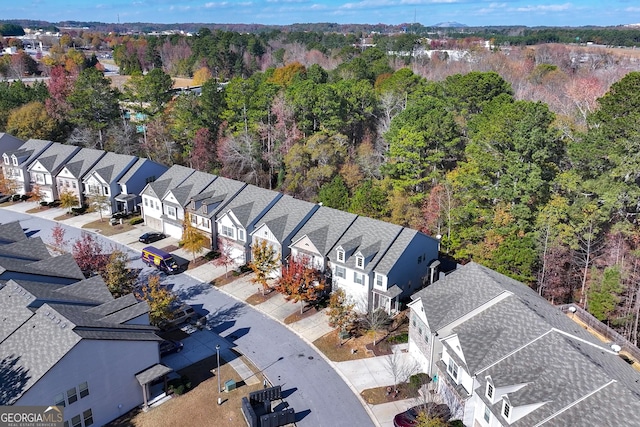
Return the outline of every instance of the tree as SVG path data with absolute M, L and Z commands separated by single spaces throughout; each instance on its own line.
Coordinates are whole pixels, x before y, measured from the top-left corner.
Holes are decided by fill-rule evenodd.
M 127 266 L 128 258 L 127 254 L 119 250 L 114 250 L 109 257 L 109 260 L 104 273 L 104 279 L 107 286 L 114 297 L 119 297 L 133 292 L 135 283 L 135 279 Z
M 97 193 L 91 194 L 87 197 L 87 204 L 91 211 L 99 213 L 101 223 L 103 220 L 103 212 L 111 208 L 111 201 L 108 196 Z
M 68 98 L 68 101 L 71 106 L 69 113 L 69 121 L 77 126 L 88 127 L 98 132 L 99 136 L 100 148 L 104 149 L 104 137 L 103 132 L 111 123 L 114 120 L 120 116 L 120 110 L 116 91 L 111 88 L 111 81 L 103 76 L 102 73 L 95 68 L 87 68 L 81 72 L 76 81 L 73 89 Z
M 588 290 L 589 312 L 599 320 L 607 323 L 611 323 L 611 317 L 620 301 L 620 295 L 624 289 L 621 283 L 622 278 L 620 268 L 616 266 L 605 268 L 601 274 L 595 270 L 592 276 L 596 276 Z
M 236 262 L 233 256 L 233 247 L 225 240 L 218 238 L 217 247 L 220 255 L 211 262 L 216 266 L 225 266 L 225 278 L 228 277 L 228 267 L 235 265 Z
M 6 127 L 6 132 L 24 140 L 31 139 L 58 140 L 61 135 L 59 130 L 58 123 L 48 114 L 44 104 L 39 101 L 33 101 L 15 109 L 9 114 Z
M 282 266 L 281 275 L 276 282 L 275 289 L 279 292 L 284 294 L 286 300 L 292 300 L 295 302 L 300 302 L 300 312 L 303 313 L 304 305 L 303 303 L 317 300 L 320 296 L 325 286 L 321 272 L 309 265 L 309 259 L 303 256 L 301 257 L 291 257 L 286 266 Z
M 173 84 L 171 77 L 160 68 L 154 68 L 145 75 L 139 74 L 133 75 L 130 80 L 126 83 L 124 92 L 126 97 L 136 104 L 132 107 L 136 110 L 150 117 L 154 116 L 163 110 L 167 102 L 171 99 L 173 95 L 171 91 Z
M 70 213 L 72 208 L 78 206 L 79 204 L 78 196 L 74 193 L 70 191 L 66 190 L 60 193 L 59 198 L 61 207 L 66 209 Z
M 38 184 L 34 184 L 32 187 L 31 191 L 29 192 L 29 196 L 39 203 L 43 201 L 45 197 L 45 195 L 41 188 Z
M 207 128 L 199 128 L 193 141 L 193 146 L 189 153 L 189 162 L 191 167 L 197 170 L 207 172 L 211 170 L 213 157 L 216 150 L 212 136 Z
M 404 363 L 399 351 L 393 351 L 392 353 L 386 356 L 383 362 L 387 371 L 393 378 L 393 388 L 395 393 L 398 393 L 398 384 L 402 382 L 406 382 L 410 376 L 419 371 L 419 366 L 417 362 L 413 364 L 408 364 Z
M 375 346 L 377 342 L 377 337 L 378 333 L 384 329 L 389 325 L 391 320 L 387 312 L 383 309 L 379 308 L 380 309 L 372 309 L 368 310 L 366 314 L 362 315 L 359 320 L 360 322 L 371 336 L 372 336 L 373 340 L 373 345 Z
M 157 326 L 165 319 L 170 318 L 172 304 L 176 301 L 177 297 L 167 289 L 161 286 L 160 277 L 156 275 L 153 275 L 149 277 L 147 284 L 143 285 L 140 290 L 136 293 L 136 297 L 148 303 L 149 307 L 149 318 L 151 324 Z
M 252 244 L 252 258 L 249 267 L 253 270 L 255 277 L 251 279 L 253 283 L 260 284 L 263 288 L 263 293 L 270 290 L 270 288 L 267 281 L 276 270 L 280 263 L 278 253 L 274 247 L 267 243 L 267 241 L 260 239 L 260 242 Z
M 57 222 L 52 229 L 52 245 L 58 252 L 65 253 L 65 248 L 68 243 L 69 242 L 65 239 L 66 229 Z
M 108 262 L 108 258 L 104 251 L 103 246 L 93 234 L 82 232 L 81 237 L 74 242 L 72 248 L 72 254 L 75 260 L 82 271 L 88 277 L 94 274 L 103 272 Z
M 345 333 L 348 329 L 355 321 L 357 316 L 356 316 L 354 311 L 355 303 L 354 303 L 348 299 L 343 289 L 339 288 L 334 290 L 333 290 L 330 296 L 327 314 L 329 318 L 329 324 L 331 327 L 338 328 L 341 333 Z
M 183 248 L 193 256 L 194 263 L 197 255 L 204 251 L 207 246 L 207 237 L 203 232 L 194 227 L 188 217 L 183 222 L 183 234 L 181 242 Z

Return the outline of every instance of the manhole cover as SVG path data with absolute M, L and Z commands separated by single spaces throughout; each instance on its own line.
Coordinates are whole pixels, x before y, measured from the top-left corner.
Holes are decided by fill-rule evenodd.
M 308 358 L 309 360 L 313 360 L 315 358 L 313 356 L 309 356 Z

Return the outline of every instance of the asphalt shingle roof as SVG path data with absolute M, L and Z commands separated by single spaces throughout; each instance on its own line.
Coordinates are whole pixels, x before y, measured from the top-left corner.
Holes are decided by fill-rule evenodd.
M 368 272 L 372 271 L 394 241 L 402 231 L 403 227 L 366 217 L 359 216 L 355 220 L 336 244 L 333 249 L 340 247 L 345 251 L 345 262 L 341 263 L 351 268 L 355 268 L 356 257 L 354 255 L 361 253 L 365 260 L 364 271 Z M 332 262 L 336 262 L 336 251 L 331 251 L 329 256 Z
M 212 219 L 220 209 L 224 207 L 228 201 L 247 185 L 242 182 L 218 176 L 215 180 L 211 183 L 199 194 L 192 197 L 192 203 L 190 208 L 199 215 L 204 216 Z M 203 207 L 206 206 L 206 214 Z
M 19 158 L 26 157 L 19 165 L 27 165 L 31 163 L 42 151 L 52 143 L 51 141 L 48 141 L 36 139 L 28 139 L 19 149 L 6 152 L 6 154 L 10 156 L 14 154 Z
M 276 239 L 282 244 L 287 244 L 291 242 L 284 242 L 295 230 L 309 213 L 318 208 L 318 205 L 308 202 L 296 199 L 288 195 L 283 195 L 256 224 L 256 229 L 262 225 L 266 225 L 273 234 Z
M 242 190 L 225 208 L 216 215 L 217 220 L 231 210 L 242 226 L 246 228 L 250 224 L 257 219 L 257 216 L 261 214 L 264 209 L 276 198 L 281 197 L 281 193 L 264 189 L 251 185 L 247 185 Z
M 321 206 L 311 217 L 296 234 L 292 239 L 292 244 L 304 237 L 307 236 L 321 255 L 327 256 L 329 252 L 350 226 L 357 217 L 357 215 L 327 207 Z
M 196 171 L 177 186 L 168 189 L 167 194 L 171 193 L 177 200 L 181 207 L 185 207 L 189 200 L 193 197 L 199 194 L 212 183 L 216 176 L 205 172 Z
M 53 143 L 38 156 L 36 160 L 50 173 L 57 173 L 65 164 L 80 148 L 76 146 L 68 145 L 57 143 Z
M 151 183 L 143 190 L 143 194 L 147 194 L 162 199 L 165 195 L 167 191 L 176 187 L 194 172 L 194 170 L 180 165 L 173 165 L 155 181 Z
M 118 154 L 111 152 L 107 152 L 93 167 L 89 172 L 89 174 L 97 173 L 105 182 L 110 183 L 119 178 L 131 165 L 136 157 L 128 155 Z
M 76 179 L 82 179 L 86 173 L 90 171 L 93 167 L 106 153 L 102 150 L 83 148 L 75 154 L 64 166 Z
M 21 225 L 18 221 L 8 223 L 0 224 L 0 244 L 5 244 L 24 240 L 28 239 Z

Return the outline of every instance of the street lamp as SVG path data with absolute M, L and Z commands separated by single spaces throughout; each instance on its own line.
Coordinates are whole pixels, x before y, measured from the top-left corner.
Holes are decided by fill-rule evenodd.
M 218 382 L 218 396 L 220 393 L 221 388 L 220 381 L 220 359 L 219 355 L 220 345 L 216 343 L 217 364 Z M 221 398 L 219 396 L 218 398 L 218 404 L 222 403 L 221 402 Z

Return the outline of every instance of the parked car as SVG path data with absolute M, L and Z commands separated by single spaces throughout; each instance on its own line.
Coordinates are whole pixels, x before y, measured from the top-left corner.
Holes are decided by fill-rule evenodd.
M 190 321 L 199 316 L 195 311 L 192 306 L 186 304 L 182 304 L 171 312 L 170 316 L 166 319 L 160 322 L 159 327 L 163 330 L 169 330 L 174 328 L 182 324 Z
M 139 237 L 139 242 L 141 242 L 147 244 L 155 242 L 163 239 L 167 237 L 165 234 L 158 232 L 147 232 L 149 233 L 145 233 Z
M 449 408 L 446 404 L 437 404 L 433 402 L 428 402 L 428 403 L 412 407 L 403 412 L 396 415 L 393 421 L 395 427 L 413 427 L 417 425 L 417 418 L 420 412 L 427 412 L 430 418 L 439 418 L 446 423 L 451 417 L 451 412 Z
M 167 355 L 175 353 L 179 353 L 183 348 L 183 343 L 179 341 L 169 340 L 163 340 L 159 345 L 160 356 L 163 357 Z

